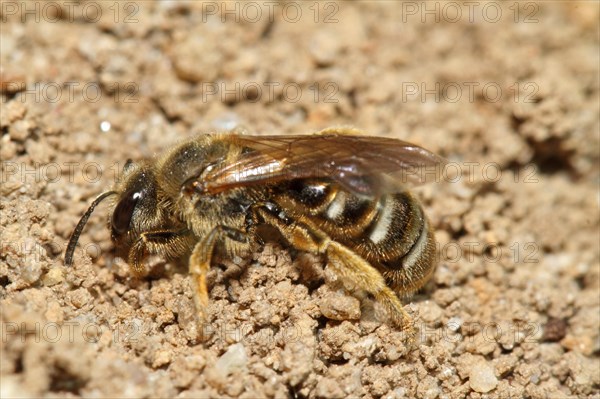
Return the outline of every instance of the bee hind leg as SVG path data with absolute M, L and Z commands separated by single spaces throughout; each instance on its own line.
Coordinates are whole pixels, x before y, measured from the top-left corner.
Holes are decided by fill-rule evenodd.
M 258 214 L 262 220 L 276 227 L 282 234 L 295 248 L 308 252 L 326 254 L 329 266 L 339 277 L 354 284 L 357 289 L 362 290 L 370 294 L 385 307 L 394 325 L 408 332 L 411 340 L 415 334 L 411 316 L 405 311 L 398 297 L 387 284 L 382 274 L 363 258 L 345 246 L 331 239 L 322 231 L 307 220 L 300 222 L 292 222 L 283 220 L 265 207 L 257 209 Z
M 364 259 L 340 243 L 333 241 L 329 241 L 324 250 L 327 256 L 329 267 L 343 280 L 355 285 L 357 289 L 365 291 L 374 297 L 376 301 L 384 306 L 393 324 L 403 330 L 407 331 L 410 336 L 414 335 L 414 328 L 411 317 L 404 309 L 398 297 L 386 283 L 385 279 L 382 274 Z
M 247 234 L 240 230 L 225 226 L 220 225 L 213 229 L 210 233 L 195 245 L 189 260 L 189 271 L 192 276 L 192 281 L 194 289 L 194 299 L 198 318 L 198 322 L 201 327 L 207 318 L 206 309 L 208 305 L 208 293 L 206 277 L 211 265 L 212 258 L 216 244 L 226 239 L 230 239 L 238 242 L 247 243 Z

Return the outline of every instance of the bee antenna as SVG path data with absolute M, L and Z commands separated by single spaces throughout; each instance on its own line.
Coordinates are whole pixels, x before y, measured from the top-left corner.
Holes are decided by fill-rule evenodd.
M 73 256 L 78 240 L 83 229 L 95 208 L 98 204 L 106 198 L 112 195 L 116 195 L 118 193 L 115 191 L 108 191 L 99 195 L 92 203 L 88 209 L 85 213 L 81 218 L 71 236 L 65 254 L 65 263 L 67 266 L 71 266 L 73 262 Z

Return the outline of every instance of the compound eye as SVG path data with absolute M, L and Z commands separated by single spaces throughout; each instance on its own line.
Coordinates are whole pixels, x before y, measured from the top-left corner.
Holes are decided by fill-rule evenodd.
M 142 192 L 131 190 L 123 197 L 117 205 L 113 213 L 111 222 L 114 233 L 121 235 L 128 232 L 134 209 L 137 203 L 142 196 Z

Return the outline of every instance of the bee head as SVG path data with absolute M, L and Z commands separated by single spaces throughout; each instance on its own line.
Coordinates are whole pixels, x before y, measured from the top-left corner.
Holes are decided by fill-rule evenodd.
M 123 172 L 113 190 L 103 193 L 94 200 L 79 222 L 70 238 L 65 257 L 65 263 L 71 266 L 75 248 L 79 237 L 84 227 L 96 206 L 106 198 L 110 197 L 114 198 L 109 215 L 109 224 L 112 240 L 118 248 L 128 247 L 139 238 L 141 233 L 147 231 L 154 231 L 167 227 L 169 218 L 168 209 L 168 204 L 159 203 L 158 196 L 158 185 L 155 174 L 152 168 L 144 165 L 140 166 L 129 161 L 125 165 Z
M 115 190 L 118 194 L 111 210 L 109 222 L 112 240 L 119 246 L 127 246 L 140 236 L 140 232 L 157 230 L 162 226 L 165 218 L 161 207 L 159 207 L 157 195 L 157 183 L 155 173 L 150 167 L 142 166 L 128 162 L 125 166 L 122 176 L 115 186 Z

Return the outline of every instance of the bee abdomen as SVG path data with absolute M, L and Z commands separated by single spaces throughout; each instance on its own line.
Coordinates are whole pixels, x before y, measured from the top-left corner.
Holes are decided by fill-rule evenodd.
M 380 270 L 392 288 L 403 293 L 411 292 L 421 287 L 431 275 L 435 266 L 435 243 L 433 234 L 428 221 L 418 201 L 408 191 L 384 196 L 378 200 L 378 210 L 377 215 L 365 229 L 361 239 L 345 243 Z
M 408 192 L 394 193 L 372 198 L 358 196 L 342 189 L 337 184 L 323 180 L 298 180 L 284 188 L 278 198 L 284 208 L 294 216 L 310 215 L 310 219 L 334 240 L 347 246 L 380 270 L 391 286 L 417 289 L 430 276 L 434 266 L 435 242 L 426 217 L 418 201 Z
M 385 195 L 376 199 L 362 200 L 344 191 L 339 191 L 324 210 L 321 218 L 329 219 L 330 223 L 326 223 L 327 231 L 333 238 L 350 247 L 367 260 L 380 268 L 392 271 L 411 268 L 422 263 L 429 264 L 433 256 L 434 246 L 433 236 L 430 229 L 429 224 L 419 203 L 410 193 L 406 192 Z M 331 223 L 336 226 L 332 228 Z
M 416 200 L 408 193 L 398 193 L 386 195 L 379 200 L 379 211 L 377 216 L 367 228 L 365 231 L 365 235 L 362 245 L 367 247 L 372 251 L 381 252 L 380 257 L 386 259 L 390 259 L 406 255 L 410 250 L 420 234 L 422 230 L 424 222 L 424 216 L 420 206 Z
M 378 197 L 361 197 L 342 189 L 337 185 L 328 181 L 315 179 L 316 180 L 296 180 L 286 187 L 279 199 L 284 204 L 284 208 L 292 212 L 294 216 L 311 215 L 312 220 L 331 237 L 356 251 L 371 263 L 385 263 L 390 268 L 401 267 L 401 261 L 410 262 L 427 248 L 423 246 L 428 235 L 429 227 L 425 216 L 418 201 L 408 192 L 388 194 Z

